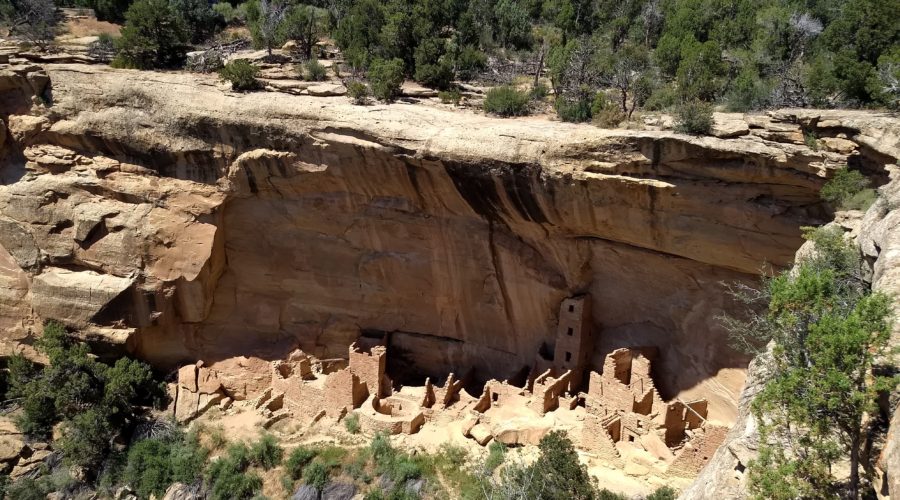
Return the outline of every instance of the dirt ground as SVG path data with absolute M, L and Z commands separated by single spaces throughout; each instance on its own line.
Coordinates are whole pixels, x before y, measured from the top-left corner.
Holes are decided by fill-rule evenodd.
M 64 31 L 63 36 L 66 37 L 78 38 L 90 36 L 98 36 L 104 33 L 119 37 L 121 26 L 113 23 L 98 20 L 93 18 L 86 17 L 84 18 L 71 18 L 67 19 L 64 25 Z

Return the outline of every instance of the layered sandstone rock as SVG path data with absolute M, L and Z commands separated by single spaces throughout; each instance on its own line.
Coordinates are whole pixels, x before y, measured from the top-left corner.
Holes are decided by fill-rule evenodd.
M 691 137 L 664 131 L 605 130 L 538 119 L 506 120 L 409 104 L 354 106 L 345 98 L 223 92 L 213 76 L 128 71 L 73 64 L 47 65 L 53 92 L 35 100 L 42 69 L 15 62 L 0 73 L 0 110 L 5 126 L 0 192 L 0 331 L 5 353 L 21 348 L 40 320 L 55 317 L 166 368 L 202 359 L 220 373 L 223 391 L 252 400 L 269 380 L 268 364 L 299 347 L 321 359 L 344 357 L 361 330 L 392 332 L 390 348 L 407 353 L 403 366 L 421 376 L 473 369 L 475 379 L 508 378 L 533 362 L 535 352 L 552 348 L 559 304 L 564 297 L 590 292 L 597 340 L 589 364 L 598 370 L 606 353 L 625 346 L 659 346 L 660 391 L 668 398 L 708 399 L 711 423 L 733 423 L 748 359 L 730 350 L 716 316 L 729 307 L 722 282 L 752 280 L 762 265 L 788 266 L 801 242 L 799 227 L 823 222 L 832 217 L 818 199 L 818 188 L 847 161 L 874 172 L 897 160 L 897 119 L 870 113 L 827 113 L 790 110 L 766 115 L 720 117 L 719 137 Z M 803 142 L 804 129 L 857 146 L 831 139 L 814 151 Z M 892 237 L 886 233 L 872 249 L 878 266 Z M 247 365 L 261 367 L 260 380 L 244 378 Z M 239 366 L 238 375 L 229 376 L 227 366 Z

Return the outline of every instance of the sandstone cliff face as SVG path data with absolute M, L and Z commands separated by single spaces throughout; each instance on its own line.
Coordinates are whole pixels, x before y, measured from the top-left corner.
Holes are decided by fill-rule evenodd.
M 603 130 L 536 119 L 504 120 L 421 105 L 353 106 L 344 99 L 223 92 L 211 76 L 147 73 L 63 64 L 47 66 L 53 92 L 26 115 L 21 106 L 6 106 L 1 113 L 8 129 L 0 178 L 0 331 L 5 352 L 27 347 L 41 319 L 57 318 L 108 344 L 117 343 L 164 368 L 196 360 L 227 367 L 238 356 L 279 360 L 297 346 L 321 358 L 342 356 L 362 329 L 392 332 L 391 347 L 423 376 L 475 370 L 476 378 L 506 378 L 530 363 L 543 344 L 552 341 L 560 299 L 590 291 L 599 341 L 593 360 L 596 368 L 614 347 L 652 345 L 661 347 L 661 390 L 669 397 L 708 397 L 712 422 L 732 423 L 748 360 L 729 349 L 715 316 L 729 306 L 721 282 L 752 279 L 764 263 L 787 266 L 801 242 L 800 227 L 828 220 L 816 192 L 833 170 L 851 160 L 876 171 L 891 159 L 883 144 L 896 144 L 896 120 L 864 113 L 835 117 L 798 112 L 742 118 L 736 138 L 692 137 L 657 131 Z M 847 135 L 853 143 L 813 151 L 804 145 L 800 123 L 825 136 Z M 252 397 L 253 385 L 224 382 L 236 398 Z

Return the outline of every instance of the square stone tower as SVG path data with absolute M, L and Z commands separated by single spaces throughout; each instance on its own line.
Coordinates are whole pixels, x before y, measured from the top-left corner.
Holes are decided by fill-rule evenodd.
M 560 307 L 554 355 L 554 367 L 561 373 L 567 370 L 572 370 L 572 389 L 577 388 L 581 383 L 584 371 L 588 366 L 593 349 L 594 341 L 592 330 L 591 299 L 588 293 L 563 300 Z

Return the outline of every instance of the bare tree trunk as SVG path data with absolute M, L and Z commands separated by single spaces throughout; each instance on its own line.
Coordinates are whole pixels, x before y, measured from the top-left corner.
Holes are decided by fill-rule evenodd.
M 858 428 L 855 428 L 851 439 L 850 460 L 850 474 L 849 497 L 855 500 L 859 498 L 859 463 L 860 441 L 860 432 Z
M 543 65 L 546 52 L 546 42 L 544 42 L 539 53 L 539 57 L 538 62 L 535 69 L 533 88 L 537 88 Z

